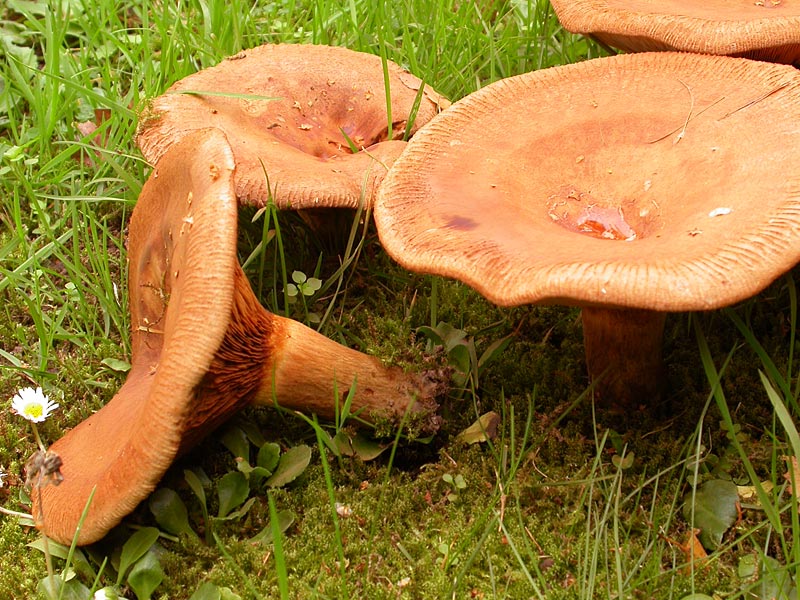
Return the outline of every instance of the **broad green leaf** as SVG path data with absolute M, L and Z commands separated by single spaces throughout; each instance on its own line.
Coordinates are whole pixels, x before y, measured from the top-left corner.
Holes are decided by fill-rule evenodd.
M 737 573 L 740 579 L 750 580 L 755 578 L 758 572 L 758 557 L 753 554 L 748 554 L 741 557 L 737 567 Z
M 487 349 L 482 354 L 477 363 L 479 368 L 481 369 L 493 360 L 502 354 L 502 353 L 507 347 L 513 338 L 513 334 L 510 334 L 491 343 Z
M 694 526 L 701 530 L 699 538 L 703 546 L 708 550 L 713 550 L 720 546 L 724 534 L 735 522 L 738 516 L 737 504 L 738 500 L 738 493 L 737 486 L 732 482 L 718 479 L 705 482 L 696 492 L 694 498 Z M 685 498 L 683 513 L 685 519 L 690 522 L 692 517 L 691 492 Z
M 280 456 L 280 446 L 275 443 L 265 443 L 260 448 L 257 457 L 256 464 L 271 473 L 273 473 L 279 462 Z
M 68 555 L 69 547 L 49 539 L 48 538 L 47 545 L 41 536 L 26 545 L 28 547 L 36 549 L 44 553 L 49 551 L 51 555 L 65 561 Z
M 177 535 L 185 534 L 196 538 L 196 534 L 193 530 L 189 522 L 188 513 L 186 506 L 179 496 L 174 490 L 164 487 L 156 490 L 151 496 L 149 500 L 149 508 L 159 526 L 169 533 Z
M 471 371 L 470 350 L 466 343 L 462 343 L 454 346 L 448 353 L 448 357 L 450 361 L 457 370 L 462 373 L 467 374 Z
M 226 587 L 221 587 L 223 588 L 219 588 L 220 596 L 220 600 L 242 600 L 241 596 L 233 592 L 230 588 Z
M 250 465 L 247 461 L 241 460 L 237 460 L 236 467 L 238 471 L 242 473 L 249 478 L 254 469 L 254 467 Z
M 416 329 L 417 334 L 422 334 L 434 345 L 440 346 L 444 346 L 444 341 L 442 337 L 437 330 L 429 326 L 421 326 Z
M 53 540 L 48 539 L 46 550 L 44 540 L 41 536 L 26 546 L 38 550 L 44 553 L 48 552 L 53 556 L 62 560 L 67 560 L 69 556 L 69 547 L 58 543 Z M 80 548 L 75 548 L 72 555 L 71 565 L 74 570 L 88 579 L 94 579 L 97 575 L 94 568 Z
M 460 329 L 456 328 L 445 322 L 440 322 L 436 328 L 444 343 L 447 354 L 454 348 L 462 344 L 465 340 L 467 336 L 466 332 Z
M 210 582 L 203 582 L 196 590 L 188 600 L 220 600 L 220 591 L 217 585 Z
M 266 484 L 271 487 L 281 487 L 295 480 L 307 467 L 310 462 L 311 456 L 311 450 L 309 446 L 305 445 L 300 445 L 290 449 L 282 455 L 275 471 L 271 477 L 267 479 Z
M 468 335 L 465 331 L 455 328 L 447 322 L 441 322 L 434 328 L 427 326 L 422 326 L 417 329 L 418 333 L 422 334 L 429 338 L 434 344 L 444 346 L 445 353 L 449 355 L 452 349 L 463 342 Z
M 202 469 L 192 470 L 187 470 L 183 471 L 185 480 L 200 502 L 200 507 L 202 512 L 203 524 L 205 527 L 205 540 L 207 544 L 211 542 L 212 529 L 210 525 L 210 520 L 205 489 L 204 479 L 208 486 L 210 486 L 210 481 L 205 473 Z
M 390 446 L 387 444 L 383 444 L 369 438 L 358 432 L 351 434 L 341 429 L 334 437 L 333 441 L 336 445 L 338 451 L 338 455 L 357 457 L 363 461 L 367 461 L 372 460 L 384 452 Z
M 272 471 L 259 466 L 257 466 L 252 468 L 251 473 L 251 477 L 255 478 L 258 481 L 263 478 L 267 478 L 272 475 Z
M 151 527 L 145 527 L 133 533 L 123 546 L 120 558 L 120 562 L 117 585 L 121 584 L 123 578 L 130 567 L 147 553 L 159 537 L 159 532 L 157 528 Z
M 223 434 L 221 440 L 228 450 L 232 453 L 235 458 L 240 458 L 248 462 L 250 459 L 250 444 L 244 431 L 238 427 L 233 426 L 228 428 Z
M 36 591 L 39 598 L 46 599 L 59 598 L 62 600 L 85 600 L 91 597 L 91 591 L 76 579 L 71 579 L 66 582 L 64 582 L 59 574 L 53 577 L 45 577 L 38 582 Z
M 156 588 L 160 585 L 164 578 L 164 574 L 157 555 L 155 552 L 151 551 L 145 554 L 133 567 L 127 579 L 127 584 L 134 592 L 139 600 L 149 600 Z
M 258 426 L 254 423 L 240 419 L 236 421 L 236 426 L 242 430 L 252 445 L 259 448 L 267 442 Z
M 219 587 L 216 585 L 209 582 L 204 582 L 188 600 L 242 600 L 241 596 L 238 595 L 233 592 L 227 587 Z
M 114 358 L 109 358 L 102 359 L 101 363 L 105 365 L 114 371 L 124 373 L 129 371 L 131 367 L 129 362 Z
M 254 467 L 242 461 L 237 464 L 237 469 L 245 475 L 249 480 L 255 484 L 272 475 L 272 471 L 263 468 L 258 466 Z
M 307 296 L 312 296 L 320 289 L 322 285 L 322 281 L 316 277 L 312 277 L 307 279 L 305 283 L 301 286 L 303 294 Z
M 184 471 L 184 478 L 189 486 L 200 501 L 203 508 L 207 507 L 207 502 L 203 484 L 197 474 L 193 471 L 188 469 Z
M 223 518 L 227 516 L 229 512 L 242 504 L 247 498 L 250 492 L 249 482 L 243 473 L 236 471 L 227 473 L 220 479 L 217 490 L 219 501 L 218 517 Z
M 237 509 L 230 512 L 224 517 L 217 517 L 216 519 L 225 521 L 239 519 L 246 515 L 247 513 L 252 507 L 256 500 L 256 498 L 251 498 L 245 502 Z
M 756 586 L 750 589 L 750 597 L 760 600 L 797 600 L 797 591 L 789 569 L 770 556 L 761 556 L 759 567 L 758 582 Z
M 252 544 L 258 544 L 269 545 L 273 543 L 274 537 L 272 520 L 257 534 L 248 540 Z M 277 511 L 277 529 L 282 534 L 295 522 L 295 514 L 289 510 Z

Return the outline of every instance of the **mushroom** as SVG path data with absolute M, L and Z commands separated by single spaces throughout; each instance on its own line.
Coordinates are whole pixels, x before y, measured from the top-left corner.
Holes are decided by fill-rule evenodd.
M 279 208 L 357 208 L 371 205 L 375 190 L 387 169 L 405 147 L 403 139 L 406 128 L 412 133 L 450 103 L 413 75 L 387 60 L 385 81 L 381 57 L 332 46 L 280 44 L 260 46 L 237 54 L 218 65 L 180 80 L 163 95 L 155 99 L 141 121 L 136 139 L 145 157 L 153 163 L 177 140 L 198 128 L 217 127 L 226 133 L 236 160 L 236 193 L 242 203 L 264 206 L 270 198 Z M 387 84 L 391 90 L 389 104 L 386 95 Z M 391 108 L 391 125 L 386 109 Z
M 603 44 L 629 52 L 674 50 L 708 54 L 738 56 L 767 61 L 799 65 L 800 61 L 800 5 L 792 0 L 637 0 L 552 0 L 553 7 L 563 27 L 572 32 L 590 35 Z
M 411 270 L 458 278 L 500 306 L 553 302 L 582 307 L 588 370 L 608 404 L 645 402 L 659 394 L 663 325 L 666 312 L 707 310 L 735 303 L 759 292 L 800 259 L 800 101 L 800 75 L 791 67 L 734 58 L 672 53 L 642 53 L 605 58 L 538 71 L 498 81 L 461 100 L 420 129 L 382 183 L 376 200 L 375 218 L 380 238 L 390 256 Z
M 240 408 L 252 403 L 284 406 L 331 418 L 351 387 L 355 388 L 350 411 L 366 419 L 384 418 L 399 421 L 407 414 L 424 431 L 433 432 L 438 426 L 435 397 L 439 383 L 426 373 L 415 375 L 381 365 L 377 359 L 345 347 L 299 323 L 267 312 L 257 301 L 236 259 L 237 205 L 233 183 L 234 159 L 223 133 L 213 128 L 189 133 L 162 156 L 142 190 L 130 222 L 128 257 L 132 336 L 132 368 L 124 384 L 113 399 L 50 447 L 62 460 L 63 483 L 45 487 L 32 496 L 37 526 L 51 538 L 68 545 L 74 537 L 81 546 L 101 538 L 152 491 L 177 454 L 185 452 Z M 80 516 L 88 502 L 86 521 L 79 527 Z

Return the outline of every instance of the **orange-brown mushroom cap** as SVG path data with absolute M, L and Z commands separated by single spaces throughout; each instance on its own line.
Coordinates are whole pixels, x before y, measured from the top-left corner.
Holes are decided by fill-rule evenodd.
M 208 130 L 188 135 L 165 155 L 145 184 L 130 223 L 129 283 L 132 324 L 132 368 L 125 383 L 112 400 L 49 448 L 63 459 L 63 481 L 58 487 L 48 486 L 32 492 L 34 516 L 40 529 L 56 540 L 69 545 L 74 535 L 80 545 L 99 539 L 151 492 L 173 460 L 179 448 L 196 389 L 208 369 L 227 330 L 234 289 L 234 270 L 230 267 L 236 251 L 237 204 L 232 185 L 233 156 L 220 131 Z M 76 532 L 80 517 L 94 491 L 83 526 Z M 155 227 L 150 213 L 155 207 L 164 213 Z
M 669 53 L 621 55 L 544 70 L 499 81 L 459 101 L 418 132 L 381 185 L 374 213 L 380 237 L 389 254 L 410 269 L 459 278 L 499 305 L 545 302 L 579 305 L 590 304 L 667 311 L 710 309 L 751 297 L 800 259 L 800 77 L 794 68 L 733 58 Z
M 605 377 L 596 389 L 607 404 L 628 405 L 651 401 L 660 394 L 661 371 L 660 346 L 665 312 L 710 309 L 734 303 L 758 292 L 800 260 L 800 94 L 800 75 L 791 67 L 727 57 L 669 53 L 648 53 L 617 56 L 549 69 L 499 81 L 459 101 L 419 131 L 380 185 L 374 217 L 382 243 L 395 260 L 412 270 L 453 277 L 466 282 L 496 304 L 556 303 L 583 306 L 584 338 L 590 377 Z
M 552 0 L 552 4 L 562 25 L 571 32 L 589 34 L 607 45 L 630 52 L 674 50 L 719 55 L 739 56 L 789 64 L 800 64 L 800 1 L 794 0 Z
M 197 128 L 216 127 L 226 132 L 236 158 L 236 192 L 242 202 L 263 205 L 271 198 L 280 208 L 360 207 L 362 196 L 370 205 L 377 185 L 387 169 L 405 147 L 402 137 L 410 119 L 415 119 L 409 131 L 413 132 L 449 103 L 420 80 L 388 60 L 386 66 L 390 91 L 392 131 L 390 136 L 383 64 L 379 57 L 338 47 L 288 44 L 259 46 L 244 52 L 177 82 L 163 95 L 155 99 L 142 121 L 136 139 L 146 158 L 154 163 L 173 143 Z M 363 151 L 353 153 L 350 144 Z

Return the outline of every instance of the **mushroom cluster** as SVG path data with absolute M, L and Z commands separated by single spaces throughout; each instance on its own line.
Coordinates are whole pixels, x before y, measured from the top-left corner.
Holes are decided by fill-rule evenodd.
M 266 312 L 255 296 L 236 257 L 237 211 L 242 204 L 299 209 L 373 207 L 381 241 L 389 254 L 408 269 L 458 278 L 501 306 L 556 302 L 581 307 L 589 373 L 602 399 L 626 406 L 658 397 L 662 377 L 661 340 L 666 312 L 714 309 L 752 296 L 800 260 L 800 175 L 795 158 L 800 148 L 800 74 L 790 66 L 724 56 L 668 52 L 621 55 L 502 79 L 452 104 L 392 63 L 341 48 L 273 45 L 252 49 L 177 83 L 147 109 L 136 137 L 144 155 L 155 165 L 132 215 L 128 246 L 133 365 L 126 382 L 110 402 L 51 446 L 63 461 L 63 484 L 45 488 L 33 502 L 39 528 L 59 542 L 86 544 L 101 538 L 152 491 L 171 462 L 246 404 L 275 404 L 330 417 L 351 391 L 352 409 L 365 419 L 400 420 L 411 413 L 421 429 L 434 433 L 439 426 L 436 398 L 444 386 L 436 373 L 409 374 L 334 342 L 297 322 Z
M 296 321 L 270 313 L 260 305 L 237 261 L 237 218 L 239 205 L 276 203 L 280 207 L 354 207 L 364 198 L 371 204 L 373 188 L 406 145 L 402 132 L 412 133 L 447 102 L 396 65 L 388 63 L 390 97 L 386 98 L 383 66 L 379 58 L 339 48 L 267 46 L 244 52 L 223 65 L 189 78 L 153 103 L 137 138 L 144 154 L 156 164 L 133 210 L 128 237 L 129 289 L 132 329 L 132 368 L 125 382 L 112 400 L 50 447 L 63 461 L 61 485 L 44 487 L 32 500 L 38 528 L 60 543 L 88 544 L 98 540 L 149 495 L 177 455 L 187 451 L 240 409 L 251 404 L 275 405 L 333 418 L 347 397 L 351 412 L 364 421 L 412 422 L 421 433 L 434 433 L 439 427 L 437 396 L 444 392 L 446 372 L 407 373 L 335 342 Z M 318 65 L 331 67 L 326 76 Z

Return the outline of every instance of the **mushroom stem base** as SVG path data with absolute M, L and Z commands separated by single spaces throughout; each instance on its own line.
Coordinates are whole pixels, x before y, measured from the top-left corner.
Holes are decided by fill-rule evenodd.
M 590 377 L 595 383 L 595 390 L 602 403 L 608 406 L 627 407 L 650 403 L 659 399 L 664 379 L 662 356 L 662 342 L 666 313 L 646 310 L 587 307 L 582 310 L 582 317 L 587 367 Z

